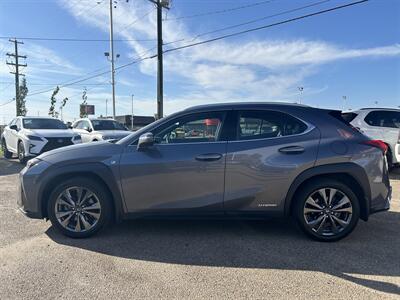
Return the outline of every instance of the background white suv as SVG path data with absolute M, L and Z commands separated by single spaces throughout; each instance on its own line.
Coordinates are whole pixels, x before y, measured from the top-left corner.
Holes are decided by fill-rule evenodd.
M 390 167 L 400 163 L 400 109 L 374 108 L 365 108 L 355 111 L 342 113 L 342 115 L 345 120 L 349 122 L 363 133 L 373 139 L 383 140 L 388 145 L 387 160 Z
M 12 154 L 17 154 L 20 162 L 23 163 L 30 157 L 36 156 L 44 152 L 65 146 L 81 143 L 81 137 L 70 129 L 60 120 L 48 117 L 17 117 L 10 122 L 5 128 L 1 138 L 3 154 L 5 158 L 12 158 Z
M 110 119 L 94 119 L 84 118 L 78 120 L 73 123 L 72 127 L 75 133 L 79 134 L 82 138 L 82 143 L 88 142 L 106 140 L 118 140 L 123 138 L 127 136 L 132 133 L 122 124 L 114 120 Z

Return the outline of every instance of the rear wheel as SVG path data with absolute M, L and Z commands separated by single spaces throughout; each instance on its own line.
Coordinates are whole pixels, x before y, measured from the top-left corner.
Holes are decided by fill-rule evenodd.
M 298 223 L 301 229 L 309 236 L 319 241 L 336 241 L 342 239 L 353 231 L 357 224 L 359 217 L 360 211 L 358 199 L 349 187 L 339 181 L 328 179 L 316 180 L 304 186 L 297 196 L 294 211 Z
M 59 184 L 52 192 L 48 204 L 48 215 L 53 225 L 65 235 L 76 238 L 81 238 L 88 237 L 94 234 L 109 222 L 111 215 L 111 211 L 110 196 L 107 190 L 102 187 L 99 183 L 93 180 L 81 177 L 68 180 L 64 183 Z
M 13 158 L 12 157 L 12 152 L 8 151 L 8 150 L 5 139 L 2 139 L 2 144 L 1 142 L 2 150 L 4 158 L 9 159 Z
M 24 164 L 26 163 L 26 159 L 24 145 L 22 141 L 21 140 L 18 144 L 18 151 L 17 149 L 18 158 L 20 162 L 20 163 Z

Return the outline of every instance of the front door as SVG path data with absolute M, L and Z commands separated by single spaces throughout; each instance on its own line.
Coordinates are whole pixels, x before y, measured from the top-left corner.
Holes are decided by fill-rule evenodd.
M 129 146 L 121 158 L 120 167 L 122 186 L 128 212 L 136 212 L 185 213 L 209 213 L 213 212 L 222 213 L 224 186 L 225 159 L 227 142 L 219 140 L 225 112 L 207 113 L 201 113 L 182 116 L 161 125 L 152 131 L 156 141 L 154 145 L 144 150 L 137 150 L 136 145 Z

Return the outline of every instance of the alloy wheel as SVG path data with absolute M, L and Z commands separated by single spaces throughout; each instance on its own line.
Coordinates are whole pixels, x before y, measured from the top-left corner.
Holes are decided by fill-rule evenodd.
M 323 188 L 315 191 L 309 196 L 305 202 L 303 209 L 303 213 L 306 224 L 314 233 L 323 236 L 335 236 L 347 228 L 351 221 L 353 213 L 353 206 L 348 196 L 341 190 L 333 188 Z
M 75 186 L 67 188 L 59 194 L 55 202 L 55 215 L 60 225 L 67 230 L 74 232 L 83 232 L 88 231 L 94 227 L 99 221 L 101 214 L 101 204 L 96 194 L 86 187 Z

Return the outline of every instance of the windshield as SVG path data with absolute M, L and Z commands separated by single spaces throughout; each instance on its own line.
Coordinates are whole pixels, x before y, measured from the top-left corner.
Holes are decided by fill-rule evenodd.
M 61 121 L 56 119 L 52 119 L 44 118 L 43 119 L 37 118 L 25 118 L 27 119 L 23 119 L 23 127 L 26 129 L 67 129 L 67 126 Z
M 127 131 L 128 129 L 122 124 L 112 120 L 92 120 L 92 123 L 94 130 L 98 131 L 101 130 L 122 130 Z

